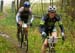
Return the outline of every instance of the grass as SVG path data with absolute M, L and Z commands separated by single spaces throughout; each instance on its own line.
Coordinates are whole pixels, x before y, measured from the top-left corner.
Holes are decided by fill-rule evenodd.
M 71 21 L 71 18 L 73 17 L 68 16 L 67 17 L 65 13 L 63 13 L 63 17 L 62 20 L 63 18 L 63 23 L 65 30 L 66 40 L 64 44 L 61 43 L 61 40 L 59 40 L 59 42 L 57 44 L 56 49 L 57 53 L 75 53 L 75 43 L 74 39 L 75 41 L 74 37 L 75 33 L 74 34 L 75 28 L 75 23 Z M 41 53 L 41 51 L 42 41 L 41 36 L 39 32 L 39 26 L 38 28 L 40 20 L 39 18 L 35 18 L 35 20 L 33 22 L 33 27 L 29 29 L 29 38 L 28 36 L 29 42 L 29 53 Z M 7 34 L 14 39 L 17 40 L 16 35 L 16 30 L 17 30 L 16 26 L 17 28 L 15 18 L 15 14 L 14 14 L 9 11 L 9 13 L 7 14 L 9 14 L 6 18 L 0 19 L 0 33 L 1 31 Z M 10 43 L 8 39 L 8 41 L 2 37 L 0 37 L 0 53 L 17 53 L 17 48 L 16 50 L 14 46 L 13 45 L 11 41 Z M 59 29 L 57 26 L 58 30 L 59 30 Z M 36 11 L 35 9 L 34 12 Z
M 10 43 L 12 42 L 10 42 L 4 38 L 2 37 L 0 37 L 0 53 L 16 53 L 16 48 L 14 48 L 14 46 Z

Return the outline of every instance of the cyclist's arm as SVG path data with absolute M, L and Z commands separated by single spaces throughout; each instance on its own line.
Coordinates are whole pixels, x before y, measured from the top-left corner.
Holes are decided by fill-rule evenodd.
M 16 22 L 19 23 L 17 22 L 21 21 L 20 14 L 20 12 L 22 12 L 24 8 L 25 7 L 21 7 L 18 12 L 16 16 Z
M 16 21 L 17 23 L 21 20 L 20 15 L 20 13 L 17 13 L 16 17 Z
M 42 20 L 40 22 L 40 32 L 44 32 L 45 31 L 45 27 L 44 22 L 45 24 L 45 19 L 44 18 L 46 17 L 42 17 Z
M 30 10 L 30 14 L 31 20 L 30 18 L 30 23 L 32 23 L 34 19 L 34 15 L 32 13 L 32 9 L 30 7 L 29 12 Z
M 58 23 L 62 33 L 63 36 L 64 34 L 64 28 L 62 22 L 62 20 L 59 16 Z
M 61 28 L 62 35 L 62 39 L 64 42 L 65 38 L 64 29 L 61 18 L 59 16 L 59 21 L 58 19 L 60 30 Z
M 31 15 L 31 18 L 30 23 L 32 23 L 34 19 L 34 15 Z

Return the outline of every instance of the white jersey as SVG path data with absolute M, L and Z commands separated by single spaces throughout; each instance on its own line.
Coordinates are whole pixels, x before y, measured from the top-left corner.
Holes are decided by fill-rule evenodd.
M 16 16 L 16 22 L 19 23 L 17 22 L 21 21 L 20 14 L 21 16 L 21 13 L 24 9 L 24 7 L 21 7 L 18 12 Z M 30 21 L 32 24 L 32 22 L 34 18 L 33 14 L 32 17 Z M 29 11 L 32 13 L 31 7 L 30 9 L 29 7 Z

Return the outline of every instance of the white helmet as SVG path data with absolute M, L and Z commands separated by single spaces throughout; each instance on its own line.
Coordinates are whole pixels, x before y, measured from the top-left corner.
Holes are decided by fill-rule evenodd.
M 49 6 L 48 11 L 49 12 L 56 12 L 56 6 Z

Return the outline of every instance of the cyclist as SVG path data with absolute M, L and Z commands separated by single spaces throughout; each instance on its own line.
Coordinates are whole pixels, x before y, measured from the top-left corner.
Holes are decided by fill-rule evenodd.
M 25 29 L 27 31 L 25 31 L 27 34 L 28 37 L 28 27 L 29 17 L 32 17 L 30 20 L 30 25 L 32 25 L 32 20 L 33 22 L 34 16 L 33 17 L 32 13 L 30 6 L 30 2 L 29 1 L 25 1 L 24 4 L 19 10 L 16 16 L 17 28 L 17 33 L 18 41 L 20 41 L 20 36 L 22 25 L 24 22 L 26 27 L 27 26 Z
M 48 13 L 44 16 L 43 17 L 40 23 L 40 30 L 43 38 L 45 38 L 44 41 L 43 45 L 42 46 L 42 53 L 46 53 L 46 48 L 48 47 L 48 43 L 47 36 L 49 36 L 49 32 L 51 36 L 52 35 L 51 37 L 57 38 L 57 34 L 56 27 L 55 23 L 58 22 L 59 24 L 60 30 L 61 28 L 62 36 L 62 40 L 65 40 L 64 35 L 64 29 L 61 18 L 56 12 L 56 6 L 49 6 L 48 11 Z

